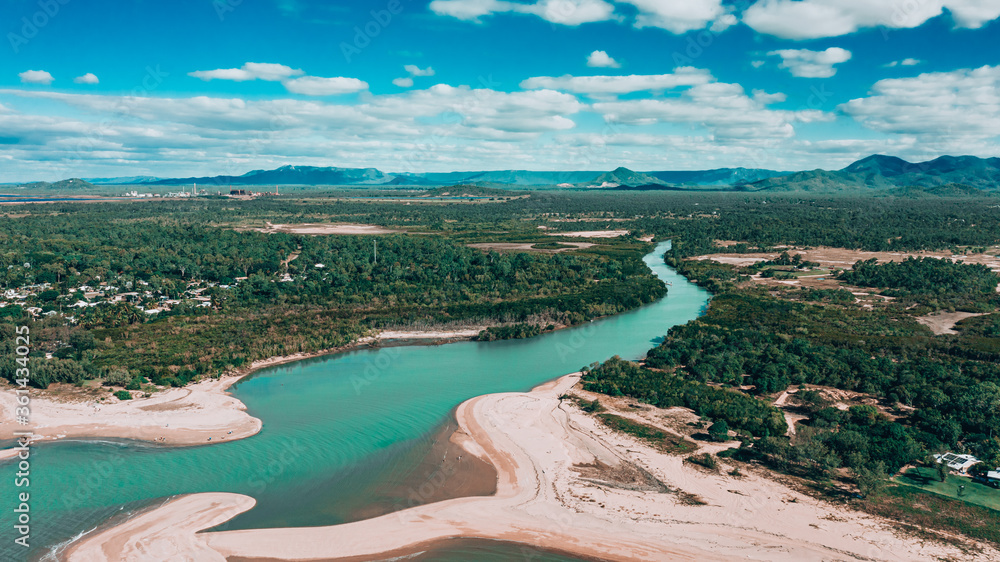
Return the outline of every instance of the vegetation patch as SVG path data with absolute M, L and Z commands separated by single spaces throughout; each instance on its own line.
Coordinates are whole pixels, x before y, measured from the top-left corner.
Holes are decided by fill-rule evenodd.
M 672 454 L 686 454 L 697 449 L 696 445 L 681 437 L 665 431 L 659 428 L 610 413 L 600 413 L 596 416 L 610 429 L 628 434 L 648 443 L 660 450 Z

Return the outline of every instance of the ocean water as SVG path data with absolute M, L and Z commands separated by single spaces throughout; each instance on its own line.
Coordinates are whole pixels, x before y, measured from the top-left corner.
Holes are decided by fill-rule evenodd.
M 670 243 L 662 243 L 644 259 L 658 277 L 671 284 L 666 298 L 634 311 L 525 340 L 364 349 L 268 368 L 240 381 L 231 390 L 263 424 L 262 432 L 252 438 L 208 446 L 169 448 L 118 441 L 65 441 L 34 447 L 31 470 L 31 553 L 15 545 L 11 509 L 0 513 L 4 538 L 0 545 L 0 560 L 17 560 L 46 557 L 63 543 L 113 517 L 121 518 L 141 507 L 158 504 L 176 494 L 217 491 L 247 494 L 258 500 L 255 508 L 218 528 L 225 529 L 330 525 L 356 520 L 372 502 L 393 502 L 381 492 L 414 480 L 411 473 L 429 448 L 433 436 L 457 405 L 469 398 L 488 393 L 524 390 L 615 355 L 637 360 L 672 327 L 698 317 L 708 302 L 708 295 L 663 264 L 661 257 Z M 16 468 L 10 462 L 0 466 L 0 478 L 12 483 Z M 507 545 L 475 543 L 474 548 L 499 549 L 502 557 Z M 458 560 L 444 551 L 440 560 Z M 14 502 L 13 486 L 5 486 Z

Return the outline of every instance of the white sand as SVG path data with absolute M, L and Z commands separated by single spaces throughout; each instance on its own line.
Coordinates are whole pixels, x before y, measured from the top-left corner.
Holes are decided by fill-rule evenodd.
M 261 427 L 261 421 L 247 414 L 243 403 L 224 392 L 240 376 L 230 376 L 197 383 L 156 393 L 150 397 L 123 401 L 112 398 L 109 402 L 63 400 L 46 396 L 43 391 L 36 391 L 31 400 L 31 428 L 34 442 L 64 438 L 111 437 L 150 441 L 173 445 L 205 444 L 211 436 L 213 442 L 244 438 L 257 433 Z M 12 421 L 12 412 L 16 405 L 14 391 L 6 390 L 0 394 L 0 409 L 4 413 L 0 425 L 0 440 L 13 438 L 13 432 L 26 430 Z
M 548 232 L 547 235 L 552 236 L 562 236 L 588 238 L 613 238 L 627 235 L 630 232 L 627 230 L 602 230 L 598 231 L 585 231 L 563 232 Z
M 454 438 L 470 452 L 491 462 L 498 470 L 497 495 L 490 497 L 469 497 L 438 502 L 359 522 L 327 527 L 246 530 L 193 534 L 198 530 L 252 506 L 250 497 L 228 494 L 197 494 L 177 499 L 130 522 L 83 539 L 69 551 L 67 561 L 164 560 L 145 553 L 171 553 L 172 559 L 223 560 L 229 557 L 258 557 L 279 560 L 311 560 L 353 556 L 368 557 L 444 538 L 473 537 L 519 541 L 543 547 L 614 560 L 833 560 L 856 559 L 902 561 L 968 558 L 953 547 L 898 535 L 886 521 L 824 504 L 762 477 L 748 475 L 738 478 L 704 472 L 685 465 L 680 457 L 661 454 L 629 437 L 612 432 L 558 397 L 575 384 L 579 375 L 571 375 L 527 393 L 492 394 L 468 400 L 455 411 L 460 429 Z M 581 479 L 571 466 L 597 460 L 610 464 L 628 461 L 643 467 L 670 486 L 699 496 L 709 505 L 686 505 L 675 494 L 623 490 Z M 978 559 L 995 559 L 1000 553 L 986 547 Z
M 267 224 L 266 228 L 254 229 L 263 232 L 280 232 L 310 235 L 368 235 L 398 233 L 403 232 L 402 230 L 387 228 L 375 225 L 353 224 L 322 224 L 314 223 L 292 224 Z
M 974 313 L 955 311 L 957 312 L 944 312 L 934 313 L 918 317 L 914 317 L 916 321 L 928 327 L 935 335 L 955 334 L 959 333 L 954 328 L 955 324 L 964 319 L 984 315 L 980 313 Z
M 474 328 L 457 330 L 392 330 L 382 331 L 372 338 L 362 340 L 363 344 L 369 341 L 401 339 L 447 339 L 470 338 L 478 335 L 485 327 Z

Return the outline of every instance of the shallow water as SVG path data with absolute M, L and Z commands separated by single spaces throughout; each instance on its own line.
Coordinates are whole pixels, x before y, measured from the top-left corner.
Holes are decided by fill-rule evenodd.
M 213 491 L 236 492 L 255 497 L 256 507 L 219 528 L 243 528 L 329 525 L 351 521 L 372 502 L 407 504 L 407 495 L 388 499 L 381 491 L 414 481 L 410 473 L 429 449 L 433 435 L 460 402 L 481 394 L 523 390 L 615 355 L 633 359 L 642 357 L 669 328 L 699 316 L 707 302 L 708 294 L 665 266 L 660 258 L 670 243 L 662 243 L 645 260 L 659 277 L 670 284 L 668 297 L 635 311 L 526 340 L 367 349 L 268 368 L 242 381 L 231 390 L 264 425 L 255 437 L 223 444 L 185 448 L 165 448 L 110 441 L 49 443 L 32 449 L 32 548 L 35 556 L 113 516 L 175 494 Z M 25 551 L 13 545 L 12 514 L 5 509 L 0 518 L 5 538 L 0 545 L 0 560 L 24 560 Z M 0 478 L 12 482 L 14 466 L 0 466 Z

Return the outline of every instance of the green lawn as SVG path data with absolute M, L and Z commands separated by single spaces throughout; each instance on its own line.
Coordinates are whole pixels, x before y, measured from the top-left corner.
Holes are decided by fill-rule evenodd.
M 923 490 L 951 498 L 957 499 L 1000 511 L 1000 490 L 992 488 L 983 484 L 973 482 L 970 478 L 949 475 L 945 483 L 939 481 L 936 474 L 933 470 L 924 468 L 911 468 L 906 473 L 893 478 L 898 483 L 919 488 Z M 961 484 L 965 486 L 963 494 L 959 497 L 959 488 Z

